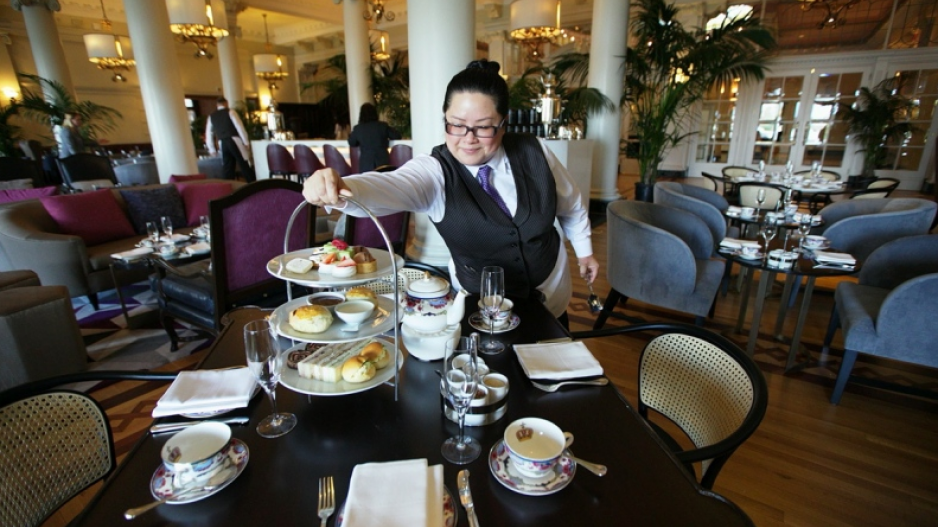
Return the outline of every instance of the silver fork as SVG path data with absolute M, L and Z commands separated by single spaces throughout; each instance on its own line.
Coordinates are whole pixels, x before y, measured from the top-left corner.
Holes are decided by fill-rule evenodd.
M 335 501 L 333 477 L 331 476 L 321 477 L 319 483 L 318 510 L 318 515 L 321 519 L 321 527 L 326 527 L 328 518 L 332 515 L 335 510 Z
M 604 377 L 593 380 L 577 381 L 567 381 L 550 384 L 537 383 L 532 381 L 532 384 L 537 388 L 547 392 L 556 392 L 561 386 L 569 385 L 605 386 L 610 381 Z

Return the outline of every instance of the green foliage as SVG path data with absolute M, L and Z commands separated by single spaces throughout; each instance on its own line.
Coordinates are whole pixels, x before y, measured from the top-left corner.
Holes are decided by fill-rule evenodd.
M 711 87 L 739 78 L 744 81 L 764 79 L 769 52 L 776 46 L 773 35 L 752 15 L 726 23 L 721 27 L 708 32 L 701 29 L 687 30 L 678 20 L 679 9 L 673 4 L 666 4 L 664 0 L 637 0 L 631 13 L 631 30 L 638 42 L 635 48 L 630 48 L 626 55 L 625 91 L 622 102 L 631 110 L 631 134 L 637 137 L 639 146 L 638 158 L 641 183 L 654 184 L 657 177 L 657 168 L 669 150 L 692 134 L 686 128 L 691 122 L 689 112 Z
M 17 115 L 19 111 L 19 103 L 14 103 L 0 109 L 0 155 L 7 157 L 20 157 L 22 153 L 17 144 L 20 139 L 20 128 L 10 122 L 11 118 Z
M 59 82 L 43 78 L 36 75 L 20 73 L 19 76 L 34 84 L 37 88 L 28 88 L 24 89 L 21 103 L 22 115 L 37 122 L 47 125 L 51 130 L 54 126 L 62 123 L 67 112 L 75 112 L 81 116 L 83 122 L 79 132 L 88 143 L 94 143 L 100 134 L 116 129 L 116 120 L 122 118 L 121 113 L 112 108 L 89 101 L 76 101 L 64 86 Z M 48 96 L 43 92 L 43 88 L 47 88 L 51 92 Z
M 864 155 L 863 177 L 875 177 L 875 169 L 883 165 L 886 157 L 888 142 L 900 140 L 916 129 L 909 123 L 902 121 L 914 107 L 914 103 L 902 95 L 902 78 L 890 77 L 879 83 L 871 89 L 867 87 L 861 87 L 854 105 L 840 107 L 837 116 L 847 124 L 850 138 L 858 142 Z
M 246 102 L 242 101 L 238 101 L 234 106 L 235 111 L 239 116 L 243 124 L 249 140 L 259 140 L 264 138 L 264 131 L 266 127 L 266 123 L 262 121 L 258 113 L 249 110 Z M 205 125 L 204 120 L 202 128 L 204 132 Z

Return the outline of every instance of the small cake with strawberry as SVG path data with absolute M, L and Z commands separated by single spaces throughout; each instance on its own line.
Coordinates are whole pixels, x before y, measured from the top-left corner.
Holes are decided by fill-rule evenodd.
M 335 239 L 322 247 L 324 251 L 319 260 L 319 272 L 343 278 L 356 275 L 356 263 L 353 258 L 355 250 L 342 240 Z

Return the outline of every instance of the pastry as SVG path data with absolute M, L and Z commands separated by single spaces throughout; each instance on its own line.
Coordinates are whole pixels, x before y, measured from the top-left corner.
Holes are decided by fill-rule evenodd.
M 298 372 L 300 377 L 334 383 L 343 379 L 342 371 L 345 363 L 348 359 L 359 354 L 365 346 L 375 341 L 370 339 L 360 341 L 330 344 L 319 349 L 298 364 Z
M 291 327 L 297 331 L 304 333 L 321 333 L 327 330 L 333 322 L 333 317 L 330 311 L 326 307 L 315 305 L 307 305 L 298 308 L 291 312 L 288 321 Z
M 357 269 L 354 260 L 350 259 L 345 259 L 336 264 L 332 272 L 333 276 L 339 278 L 346 278 L 351 277 L 357 274 Z
M 359 355 L 374 363 L 377 369 L 382 369 L 386 367 L 390 364 L 391 358 L 387 350 L 381 343 L 376 341 L 369 344 L 363 348 Z
M 359 355 L 349 358 L 344 364 L 342 370 L 342 378 L 346 381 L 352 383 L 361 383 L 372 379 L 376 374 L 376 365 L 363 356 Z
M 307 259 L 300 258 L 296 258 L 289 261 L 286 265 L 286 269 L 291 272 L 299 274 L 303 274 L 306 273 L 313 268 L 313 262 Z
M 360 287 L 354 287 L 345 292 L 346 301 L 359 300 L 369 300 L 377 306 L 377 295 L 373 290 L 366 287 L 358 286 Z
M 353 260 L 356 262 L 357 272 L 360 274 L 372 273 L 377 272 L 377 260 L 365 249 L 364 251 L 357 253 L 353 256 Z

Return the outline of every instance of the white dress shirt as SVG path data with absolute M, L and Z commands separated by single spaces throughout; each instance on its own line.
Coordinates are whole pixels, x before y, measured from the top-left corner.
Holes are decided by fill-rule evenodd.
M 425 212 L 433 222 L 441 221 L 445 213 L 445 185 L 442 167 L 436 159 L 428 155 L 419 155 L 395 171 L 386 173 L 366 173 L 343 178 L 355 198 L 369 208 L 375 215 L 380 216 L 402 211 Z M 541 140 L 541 145 L 555 180 L 557 196 L 555 226 L 559 225 L 559 232 L 569 240 L 578 258 L 592 255 L 591 230 L 588 214 L 581 201 L 581 194 L 565 168 Z M 561 242 L 556 263 L 548 278 L 536 288 L 545 295 L 547 308 L 556 316 L 560 316 L 566 309 L 572 295 L 572 286 L 568 270 L 568 261 L 565 247 Z M 517 210 L 518 196 L 508 159 L 502 146 L 486 164 L 493 169 L 490 179 L 513 216 Z M 366 216 L 353 205 L 348 204 L 340 209 L 349 214 L 359 217 Z M 449 268 L 454 284 L 458 289 L 454 264 L 451 258 Z M 480 166 L 465 166 L 475 178 Z

